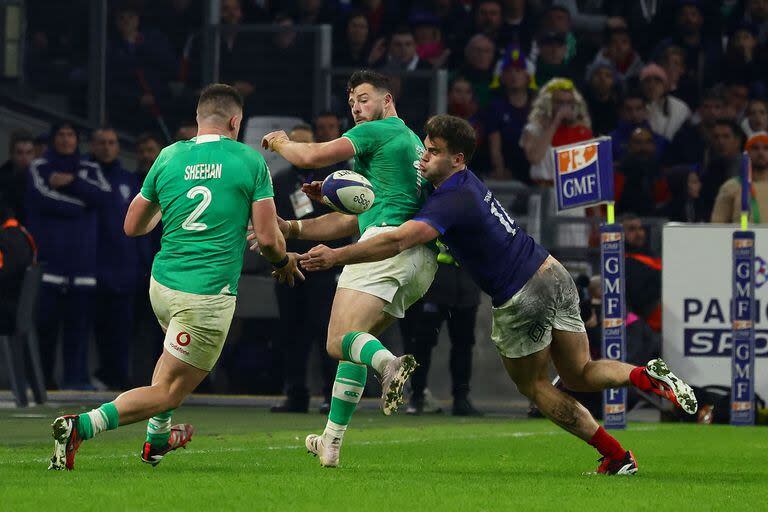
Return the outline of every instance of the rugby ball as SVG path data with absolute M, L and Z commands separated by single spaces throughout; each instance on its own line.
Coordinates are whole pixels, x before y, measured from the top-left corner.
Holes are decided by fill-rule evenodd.
M 323 202 L 332 209 L 341 213 L 353 215 L 361 214 L 372 207 L 375 197 L 371 184 L 364 176 L 349 170 L 340 170 L 332 173 L 323 181 L 321 190 Z

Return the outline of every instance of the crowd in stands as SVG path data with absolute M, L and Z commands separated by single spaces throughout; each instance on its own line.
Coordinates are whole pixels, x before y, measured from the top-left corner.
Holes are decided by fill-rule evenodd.
M 553 186 L 554 171 L 549 149 L 603 135 L 612 138 L 618 213 L 625 214 L 628 248 L 639 282 L 655 282 L 661 263 L 648 250 L 644 235 L 632 236 L 641 217 L 657 216 L 684 222 L 734 222 L 738 217 L 742 152 L 747 150 L 752 162 L 751 220 L 758 223 L 768 217 L 768 0 L 724 0 L 720 2 L 689 0 L 297 0 L 293 1 L 221 0 L 221 79 L 237 88 L 246 100 L 247 115 L 278 115 L 312 119 L 312 40 L 295 27 L 325 23 L 333 25 L 332 63 L 336 68 L 375 68 L 393 77 L 397 103 L 425 105 L 430 94 L 407 79 L 409 72 L 448 69 L 447 112 L 469 120 L 476 130 L 480 147 L 471 166 L 484 179 L 517 181 L 545 191 Z M 116 130 L 104 127 L 91 134 L 89 155 L 79 153 L 80 135 L 72 125 L 56 124 L 48 137 L 16 133 L 10 142 L 10 160 L 0 168 L 0 193 L 7 208 L 31 231 L 51 276 L 44 284 L 42 328 L 53 332 L 61 322 L 70 324 L 71 342 L 64 335 L 66 369 L 63 380 L 70 387 L 86 386 L 81 365 L 83 331 L 91 329 L 115 345 L 131 328 L 98 324 L 78 313 L 99 306 L 131 322 L 139 313 L 133 304 L 159 241 L 125 241 L 120 227 L 127 205 L 161 148 L 174 138 L 193 138 L 196 127 L 190 119 L 201 83 L 202 8 L 196 0 L 133 1 L 111 3 L 107 60 L 108 115 L 111 126 L 136 134 L 149 129 L 161 134 L 137 137 L 138 168 L 123 169 Z M 31 86 L 41 91 L 82 91 L 87 85 L 87 2 L 49 1 L 30 2 L 25 72 Z M 350 125 L 342 89 L 334 112 L 323 114 L 305 128 L 318 140 L 328 139 Z M 629 305 L 653 330 L 661 288 L 630 290 Z M 112 354 L 103 354 L 101 376 L 119 388 L 126 371 Z M 79 218 L 78 236 L 65 235 L 57 224 Z M 275 30 L 266 34 L 243 30 L 245 24 L 270 24 Z M 302 377 L 295 377 L 296 396 L 303 402 L 307 389 Z M 406 114 L 404 119 L 418 133 L 422 126 Z M 302 178 L 283 176 L 293 185 Z M 560 245 L 580 245 L 558 238 Z

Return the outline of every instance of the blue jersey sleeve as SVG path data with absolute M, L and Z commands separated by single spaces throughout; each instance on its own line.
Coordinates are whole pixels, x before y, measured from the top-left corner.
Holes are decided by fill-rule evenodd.
M 430 225 L 442 235 L 452 227 L 460 222 L 464 214 L 462 206 L 462 194 L 455 190 L 442 193 L 438 191 L 429 196 L 426 202 L 418 213 L 414 216 L 413 220 L 424 222 Z

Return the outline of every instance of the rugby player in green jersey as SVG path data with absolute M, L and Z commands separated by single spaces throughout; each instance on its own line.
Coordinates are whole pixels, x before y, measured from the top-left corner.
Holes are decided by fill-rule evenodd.
M 244 234 L 250 220 L 262 253 L 273 265 L 278 279 L 293 284 L 295 278 L 304 279 L 296 266 L 295 254 L 286 254 L 285 240 L 278 226 L 270 174 L 263 157 L 247 145 L 237 142 L 242 116 L 242 98 L 232 87 L 215 83 L 202 91 L 197 108 L 198 137 L 171 145 L 162 151 L 145 179 L 140 194 L 135 197 L 126 216 L 124 227 L 127 236 L 141 236 L 152 231 L 162 216 L 163 226 L 161 249 L 154 259 L 149 294 L 153 309 L 165 333 L 164 348 L 155 368 L 151 385 L 133 389 L 87 413 L 58 417 L 52 425 L 55 445 L 49 469 L 73 469 L 76 452 L 82 442 L 103 431 L 148 419 L 147 436 L 141 455 L 143 461 L 154 466 L 169 452 L 187 444 L 193 433 L 191 425 L 171 425 L 171 414 L 211 371 L 221 353 L 233 316 L 245 242 Z
M 278 153 L 295 166 L 306 168 L 320 168 L 355 158 L 354 170 L 367 178 L 374 188 L 376 199 L 371 209 L 358 216 L 333 213 L 307 220 L 279 221 L 286 238 L 325 241 L 361 234 L 361 241 L 393 230 L 413 217 L 425 201 L 428 185 L 419 171 L 418 163 L 424 148 L 420 140 L 397 115 L 387 77 L 371 71 L 359 71 L 352 75 L 348 84 L 348 102 L 356 125 L 336 140 L 323 143 L 299 143 L 290 141 L 283 131 L 268 133 L 263 140 L 263 146 Z M 420 244 L 384 261 L 345 266 L 339 279 L 330 317 L 326 347 L 329 355 L 340 360 L 334 385 L 328 422 L 322 435 L 309 434 L 305 442 L 308 450 L 318 456 L 323 466 L 337 467 L 342 439 L 365 386 L 368 365 L 375 370 L 382 382 L 383 413 L 390 415 L 402 402 L 402 387 L 417 365 L 412 355 L 395 357 L 377 338 L 396 318 L 402 318 L 406 309 L 425 294 L 432 282 L 436 269 L 436 253 Z M 320 199 L 320 181 L 304 186 L 305 193 L 316 200 Z

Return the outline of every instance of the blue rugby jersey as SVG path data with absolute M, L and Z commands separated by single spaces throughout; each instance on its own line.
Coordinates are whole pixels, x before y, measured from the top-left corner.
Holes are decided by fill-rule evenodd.
M 464 169 L 451 176 L 432 193 L 412 220 L 426 222 L 441 234 L 440 238 L 463 268 L 470 274 L 483 291 L 490 295 L 494 306 L 498 307 L 510 299 L 534 274 L 548 256 L 548 252 L 514 222 L 482 181 L 470 169 Z

